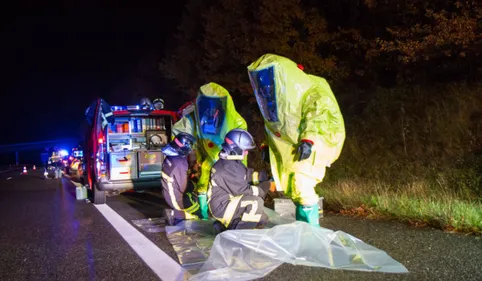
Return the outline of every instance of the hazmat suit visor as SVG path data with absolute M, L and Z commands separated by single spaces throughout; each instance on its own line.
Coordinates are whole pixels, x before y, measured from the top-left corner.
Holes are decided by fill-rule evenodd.
M 197 106 L 201 132 L 204 134 L 217 135 L 221 132 L 221 129 L 225 118 L 226 110 L 226 97 L 214 97 L 200 96 L 197 101 Z
M 253 89 L 255 95 L 261 112 L 264 118 L 270 122 L 278 122 L 279 120 L 277 111 L 276 88 L 274 73 L 274 66 L 272 66 L 267 68 L 255 71 L 250 71 L 248 72 Z

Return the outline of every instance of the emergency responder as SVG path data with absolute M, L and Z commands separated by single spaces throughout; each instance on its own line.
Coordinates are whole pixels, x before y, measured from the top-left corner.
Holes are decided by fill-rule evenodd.
M 263 153 L 270 159 L 272 173 L 276 184 L 276 188 L 292 199 L 296 206 L 296 219 L 315 225 L 319 225 L 319 209 L 318 202 L 319 198 L 314 188 L 324 177 L 326 167 L 330 166 L 340 155 L 345 138 L 345 132 L 344 121 L 337 102 L 328 83 L 323 78 L 307 74 L 303 71 L 303 67 L 288 59 L 274 54 L 266 54 L 248 66 L 248 74 L 266 127 L 266 145 Z
M 189 170 L 187 157 L 191 151 L 196 139 L 192 135 L 185 133 L 178 133 L 173 140 L 162 149 L 163 152 L 166 157 L 163 162 L 162 169 L 162 193 L 167 203 L 174 211 L 174 221 L 169 224 L 176 224 L 185 219 L 198 219 L 200 215 L 200 209 L 197 200 L 193 194 L 194 185 L 188 178 L 188 170 Z
M 212 167 L 208 193 L 208 199 L 209 209 L 212 215 L 217 221 L 214 225 L 216 232 L 220 232 L 226 229 L 252 229 L 267 223 L 267 217 L 264 211 L 264 199 L 270 187 L 270 183 L 265 172 L 256 172 L 252 169 L 246 167 L 242 162 L 250 150 L 256 147 L 253 137 L 246 131 L 241 129 L 234 129 L 226 134 L 222 149 L 219 154 L 219 158 Z
M 59 164 L 58 162 L 62 161 L 61 160 L 60 152 L 58 148 L 56 146 L 52 151 L 51 157 L 51 161 L 54 163 Z
M 185 111 L 182 118 L 173 126 L 173 133 L 177 134 L 181 132 L 185 132 L 195 136 L 197 140 L 195 146 L 196 160 L 199 167 L 198 178 L 195 189 L 198 194 L 199 202 L 203 219 L 208 218 L 207 191 L 211 167 L 217 159 L 226 133 L 235 128 L 247 129 L 247 123 L 236 110 L 229 92 L 223 87 L 215 83 L 209 83 L 200 87 L 194 107 L 191 107 L 191 111 Z M 243 163 L 247 164 L 246 158 Z

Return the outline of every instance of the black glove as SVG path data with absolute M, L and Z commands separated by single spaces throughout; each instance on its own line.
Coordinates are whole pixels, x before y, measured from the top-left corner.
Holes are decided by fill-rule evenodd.
M 265 199 L 265 198 L 269 191 L 270 187 L 270 181 L 265 181 L 263 182 L 262 182 L 258 185 L 259 195 L 257 195 L 263 199 Z
M 270 163 L 269 148 L 268 146 L 264 146 L 262 149 L 262 152 L 261 157 L 262 155 L 262 160 L 266 162 L 266 163 Z
M 270 180 L 269 179 L 266 171 L 259 171 L 258 174 L 258 182 L 262 182 Z
M 298 147 L 297 153 L 299 156 L 298 161 L 301 161 L 309 158 L 311 154 L 311 152 L 312 144 L 307 142 L 301 142 L 301 143 Z

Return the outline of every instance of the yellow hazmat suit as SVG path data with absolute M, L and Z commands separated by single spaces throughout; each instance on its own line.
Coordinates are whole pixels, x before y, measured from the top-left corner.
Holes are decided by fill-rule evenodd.
M 269 155 L 273 177 L 278 190 L 282 190 L 297 206 L 296 219 L 319 225 L 318 204 L 319 198 L 315 191 L 315 187 L 324 177 L 326 167 L 330 166 L 340 155 L 345 139 L 345 132 L 344 121 L 337 102 L 328 84 L 325 79 L 304 73 L 296 63 L 286 58 L 272 54 L 266 54 L 248 66 L 248 73 L 261 112 L 265 121 L 266 141 L 269 148 Z
M 224 87 L 212 82 L 205 85 L 201 86 L 197 97 L 194 111 L 186 115 L 177 122 L 173 127 L 173 134 L 176 135 L 181 132 L 189 133 L 197 138 L 194 148 L 196 152 L 196 161 L 201 167 L 199 178 L 196 188 L 198 195 L 200 205 L 204 219 L 208 216 L 206 192 L 207 192 L 211 168 L 214 163 L 218 160 L 218 156 L 226 133 L 233 129 L 237 128 L 247 130 L 247 126 L 246 122 L 236 110 L 229 92 Z M 247 165 L 247 160 L 245 159 L 243 164 Z

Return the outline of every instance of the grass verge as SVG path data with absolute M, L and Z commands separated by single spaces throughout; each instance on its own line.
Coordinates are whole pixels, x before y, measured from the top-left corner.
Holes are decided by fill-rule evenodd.
M 396 190 L 380 183 L 344 180 L 330 185 L 323 184 L 318 189 L 319 194 L 324 196 L 324 202 L 327 209 L 338 212 L 375 217 L 390 217 L 413 223 L 434 226 L 445 230 L 478 234 L 482 234 L 482 202 L 466 199 L 463 193 L 457 194 L 449 190 L 431 188 L 429 184 L 423 182 L 408 184 Z

